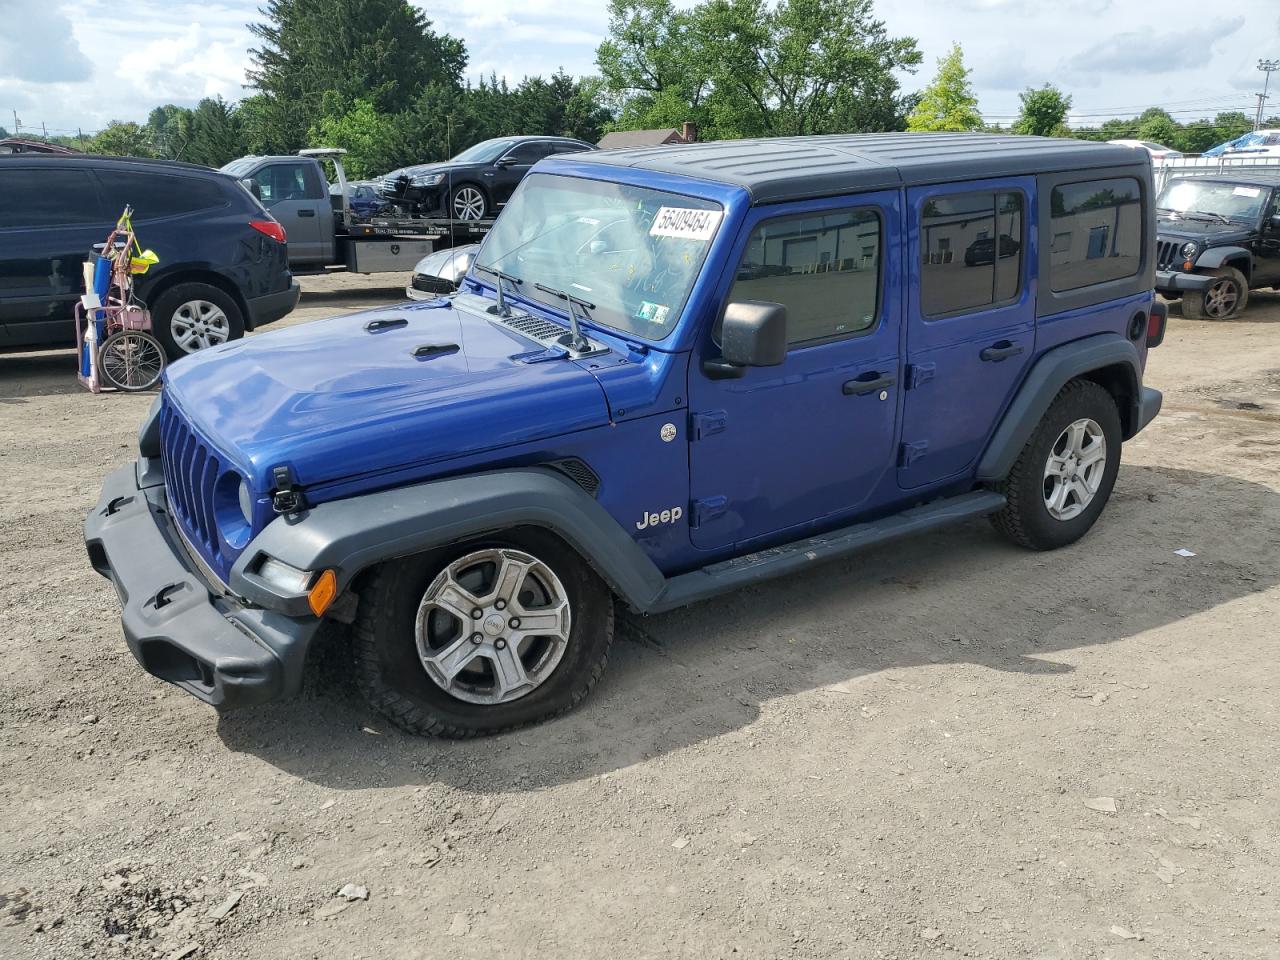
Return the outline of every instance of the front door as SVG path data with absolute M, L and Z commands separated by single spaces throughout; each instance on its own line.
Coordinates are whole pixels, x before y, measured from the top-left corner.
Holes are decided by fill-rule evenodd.
M 246 179 L 257 188 L 254 192 L 270 213 L 285 229 L 290 264 L 314 264 L 324 262 L 328 255 L 323 239 L 321 217 L 332 217 L 332 206 L 327 193 L 311 161 L 280 161 L 264 165 Z
M 736 272 L 723 301 L 752 300 L 782 303 L 788 308 L 789 352 L 780 366 L 747 369 L 739 379 L 715 379 L 700 363 L 719 356 L 716 330 L 708 331 L 690 369 L 691 539 L 699 549 L 735 548 L 759 540 L 797 538 L 809 527 L 827 524 L 869 508 L 887 476 L 891 485 L 899 384 L 900 283 L 900 199 L 896 191 L 863 195 L 854 200 L 811 202 L 782 211 L 754 209 L 735 253 Z
M 908 221 L 913 224 L 908 256 L 913 267 L 907 306 L 907 346 L 902 443 L 899 453 L 899 484 L 907 489 L 962 477 L 981 453 L 994 425 L 1034 355 L 1035 297 L 1027 266 L 1036 262 L 1034 241 L 1035 179 L 1018 179 L 910 189 L 908 193 Z
M 551 154 L 552 145 L 545 141 L 522 141 L 495 162 L 489 189 L 496 207 L 507 202 L 515 189 L 534 164 Z M 497 211 L 490 211 L 491 216 Z
M 1276 189 L 1271 199 L 1265 207 L 1258 241 L 1255 248 L 1254 273 L 1251 284 L 1255 287 L 1280 285 L 1280 218 L 1280 189 Z

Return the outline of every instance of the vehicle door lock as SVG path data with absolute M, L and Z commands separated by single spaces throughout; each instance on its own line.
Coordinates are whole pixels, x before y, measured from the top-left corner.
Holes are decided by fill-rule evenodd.
M 273 479 L 275 487 L 272 497 L 272 506 L 275 513 L 283 515 L 296 514 L 305 508 L 305 499 L 301 490 L 294 484 L 289 467 L 282 465 L 273 468 Z

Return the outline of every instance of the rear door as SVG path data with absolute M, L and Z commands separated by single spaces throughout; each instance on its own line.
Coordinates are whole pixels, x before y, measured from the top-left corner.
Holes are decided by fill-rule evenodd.
M 908 255 L 912 270 L 907 309 L 907 345 L 902 443 L 898 455 L 900 487 L 908 489 L 961 477 L 974 463 L 1034 354 L 1035 295 L 1027 264 L 1034 263 L 1035 178 L 1018 178 L 909 189 L 907 199 L 911 238 Z
M 748 369 L 737 379 L 720 379 L 697 363 L 689 374 L 690 433 L 691 540 L 700 549 L 740 548 L 754 541 L 797 537 L 807 528 L 831 523 L 874 507 L 877 493 L 892 485 L 899 374 L 901 203 L 897 191 L 794 206 L 791 210 L 754 208 L 733 258 L 736 270 L 724 301 L 751 300 L 783 303 L 788 309 L 788 353 L 782 365 Z M 716 333 L 710 329 L 700 351 L 702 360 L 719 357 Z
M 0 343 L 27 345 L 69 343 L 74 340 L 74 304 L 84 291 L 82 265 L 95 244 L 104 242 L 114 220 L 105 212 L 88 161 L 78 160 L 73 165 L 5 160 L 0 166 L 0 322 L 6 329 Z
M 332 209 L 326 186 L 312 160 L 275 160 L 264 165 L 244 179 L 258 188 L 256 192 L 264 207 L 285 227 L 290 265 L 326 263 L 332 253 L 324 242 L 323 217 L 332 218 Z

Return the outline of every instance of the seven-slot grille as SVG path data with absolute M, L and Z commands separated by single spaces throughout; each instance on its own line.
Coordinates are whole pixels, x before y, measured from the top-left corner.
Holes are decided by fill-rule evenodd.
M 1185 241 L 1158 239 L 1157 244 L 1157 269 L 1164 270 L 1181 269 L 1182 260 L 1180 251 Z
M 214 487 L 222 466 L 217 456 L 195 433 L 171 404 L 163 402 L 160 425 L 162 463 L 170 510 L 190 542 L 217 571 L 225 575 L 220 539 L 214 516 Z

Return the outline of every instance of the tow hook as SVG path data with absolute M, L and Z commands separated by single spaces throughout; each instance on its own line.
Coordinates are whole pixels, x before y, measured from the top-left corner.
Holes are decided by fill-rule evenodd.
M 306 508 L 302 491 L 295 486 L 288 466 L 281 465 L 273 468 L 273 477 L 275 488 L 272 497 L 272 506 L 275 513 L 283 515 L 289 515 L 296 514 Z

